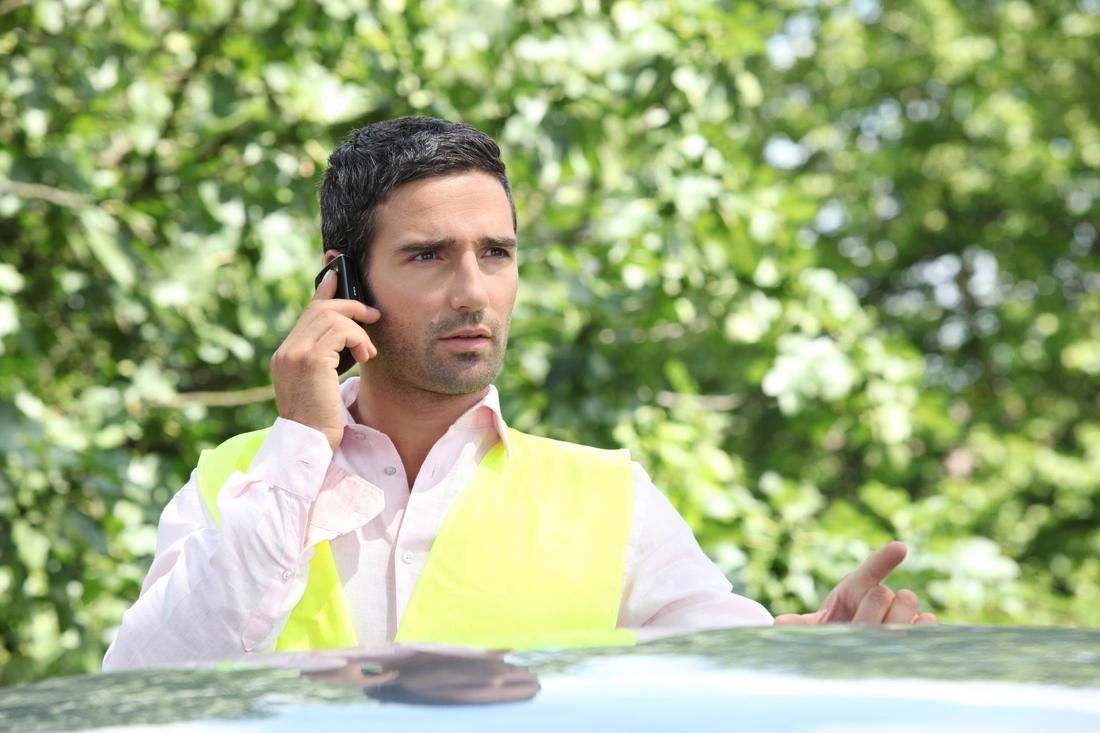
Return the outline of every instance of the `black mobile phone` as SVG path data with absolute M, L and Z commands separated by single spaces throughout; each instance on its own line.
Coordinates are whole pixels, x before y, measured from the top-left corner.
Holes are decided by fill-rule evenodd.
M 369 306 L 374 307 L 373 298 L 360 277 L 358 269 L 350 258 L 342 254 L 332 259 L 318 274 L 315 279 L 315 287 L 319 286 L 326 273 L 331 270 L 336 272 L 337 284 L 336 298 L 357 300 Z M 342 375 L 350 369 L 356 362 L 349 349 L 344 349 L 341 353 L 337 372 Z

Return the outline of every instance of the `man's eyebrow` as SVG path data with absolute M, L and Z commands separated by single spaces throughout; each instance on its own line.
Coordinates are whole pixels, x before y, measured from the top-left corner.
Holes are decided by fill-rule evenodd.
M 405 255 L 434 250 L 445 250 L 456 246 L 456 240 L 452 238 L 437 238 L 405 242 L 399 245 L 393 250 L 396 255 Z M 516 238 L 508 236 L 501 237 L 493 236 L 480 238 L 479 243 L 483 246 L 496 247 L 510 249 L 515 249 L 518 245 Z
M 406 242 L 399 245 L 394 249 L 394 253 L 399 255 L 408 254 L 412 254 L 432 250 L 437 250 L 446 249 L 454 246 L 456 242 L 453 238 L 438 238 L 436 239 L 429 239 Z

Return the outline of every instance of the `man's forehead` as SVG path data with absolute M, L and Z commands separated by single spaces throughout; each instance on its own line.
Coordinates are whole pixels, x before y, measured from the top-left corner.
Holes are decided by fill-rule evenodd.
M 502 184 L 495 177 L 480 171 L 421 179 L 405 184 L 394 190 L 378 208 L 377 231 L 386 240 L 399 234 L 402 239 L 413 237 L 431 240 L 461 238 L 514 237 L 511 206 Z

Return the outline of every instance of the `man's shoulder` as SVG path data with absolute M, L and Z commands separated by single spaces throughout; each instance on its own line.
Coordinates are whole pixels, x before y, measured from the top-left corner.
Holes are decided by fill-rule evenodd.
M 509 443 L 522 445 L 528 452 L 537 451 L 553 459 L 596 460 L 630 464 L 629 452 L 625 449 L 619 448 L 601 448 L 573 442 L 527 433 L 508 427 Z
M 236 456 L 256 452 L 273 429 L 269 426 L 264 428 L 235 435 L 225 440 L 211 450 L 203 451 L 203 454 L 213 453 L 218 456 Z
M 267 427 L 261 429 L 239 434 L 229 438 L 212 449 L 203 450 L 200 455 L 197 470 L 200 489 L 204 494 L 216 493 L 233 472 L 246 470 L 273 428 Z

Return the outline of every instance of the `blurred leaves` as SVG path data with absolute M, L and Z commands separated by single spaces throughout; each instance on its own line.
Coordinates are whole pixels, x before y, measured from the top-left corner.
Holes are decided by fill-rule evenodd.
M 519 428 L 598 445 L 629 446 L 739 588 L 777 612 L 808 609 L 876 543 L 898 536 L 915 551 L 900 576 L 949 621 L 1100 624 L 1100 534 L 1096 515 L 1100 484 L 1100 282 L 1095 249 L 1100 217 L 1100 6 L 1094 0 L 990 3 L 933 0 L 739 4 L 640 1 L 527 3 L 411 2 L 38 2 L 4 6 L 0 27 L 0 570 L 0 683 L 93 669 L 148 565 L 157 516 L 206 446 L 274 419 L 265 362 L 304 305 L 320 255 L 316 187 L 327 154 L 352 126 L 418 112 L 469 121 L 501 140 L 520 212 L 523 280 L 508 363 L 499 381 L 508 418 Z

